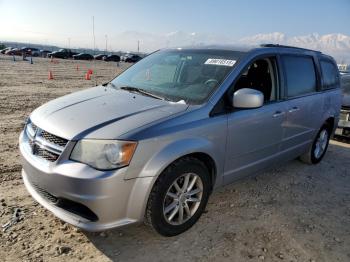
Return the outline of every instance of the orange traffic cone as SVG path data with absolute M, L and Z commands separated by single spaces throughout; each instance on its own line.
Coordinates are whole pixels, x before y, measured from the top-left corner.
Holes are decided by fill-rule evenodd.
M 85 75 L 85 80 L 91 80 L 91 77 L 89 72 L 88 71 Z
M 50 69 L 48 76 L 48 80 L 53 80 L 54 78 L 53 79 L 53 74 L 51 70 Z

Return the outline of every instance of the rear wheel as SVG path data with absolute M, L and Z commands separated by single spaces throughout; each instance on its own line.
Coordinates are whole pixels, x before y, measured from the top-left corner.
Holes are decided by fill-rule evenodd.
M 324 156 L 327 150 L 329 142 L 330 136 L 330 131 L 328 126 L 324 125 L 320 130 L 317 135 L 312 145 L 308 151 L 303 155 L 299 158 L 304 162 L 310 164 L 316 164 L 320 162 Z
M 210 187 L 209 173 L 206 167 L 202 162 L 195 158 L 187 157 L 177 161 L 172 164 L 161 174 L 151 192 L 146 211 L 146 223 L 155 229 L 159 234 L 166 236 L 172 236 L 180 234 L 188 229 L 199 219 L 205 208 L 209 197 Z

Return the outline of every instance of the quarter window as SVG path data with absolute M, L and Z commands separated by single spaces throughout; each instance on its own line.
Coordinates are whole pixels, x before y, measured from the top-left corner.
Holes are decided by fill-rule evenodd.
M 323 89 L 329 89 L 337 87 L 338 81 L 338 71 L 334 64 L 330 62 L 322 60 L 321 59 L 320 65 L 321 63 L 321 67 L 323 78 Z
M 298 96 L 310 93 L 316 91 L 316 74 L 314 64 L 312 57 L 302 56 L 285 56 L 281 59 L 283 59 L 284 66 L 286 79 L 287 91 L 287 97 L 293 97 Z

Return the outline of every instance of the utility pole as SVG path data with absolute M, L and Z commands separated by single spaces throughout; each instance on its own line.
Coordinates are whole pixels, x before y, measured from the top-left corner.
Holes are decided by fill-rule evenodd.
M 107 47 L 108 37 L 106 33 L 105 38 L 105 54 L 107 54 Z
M 138 40 L 137 43 L 137 51 L 139 54 L 140 46 L 140 40 Z
M 68 38 L 68 49 L 70 49 L 70 40 L 72 39 Z
M 95 36 L 94 21 L 94 15 L 92 18 L 92 24 L 93 38 L 93 52 L 95 56 Z

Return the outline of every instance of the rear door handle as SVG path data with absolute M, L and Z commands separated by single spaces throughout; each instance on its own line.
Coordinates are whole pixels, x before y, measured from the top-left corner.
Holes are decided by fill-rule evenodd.
M 289 109 L 289 113 L 295 112 L 301 110 L 297 107 L 292 107 L 294 108 Z
M 273 115 L 274 118 L 282 116 L 286 113 L 282 111 L 276 111 Z

